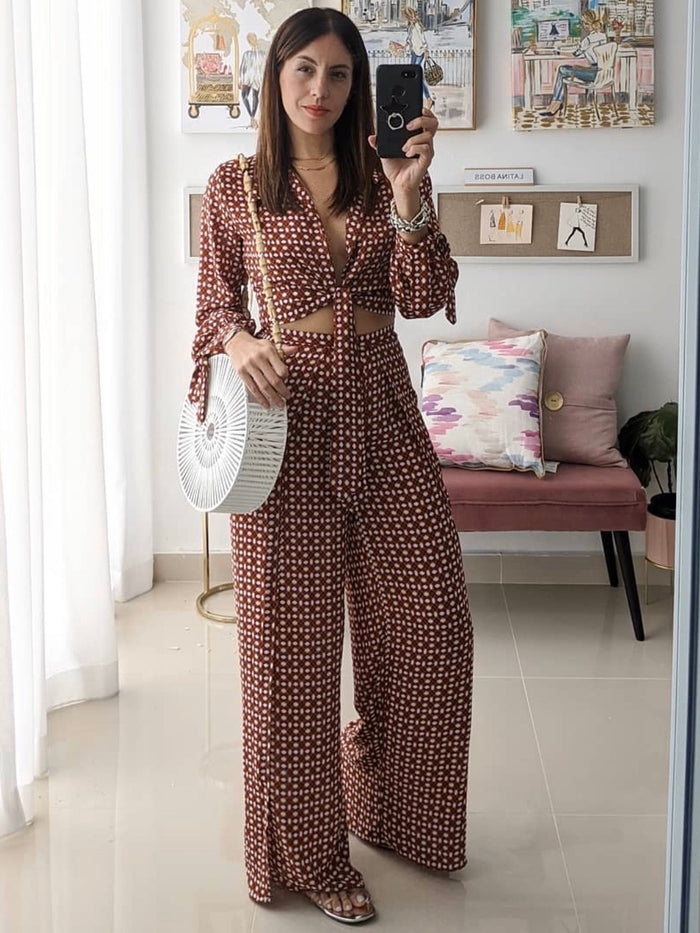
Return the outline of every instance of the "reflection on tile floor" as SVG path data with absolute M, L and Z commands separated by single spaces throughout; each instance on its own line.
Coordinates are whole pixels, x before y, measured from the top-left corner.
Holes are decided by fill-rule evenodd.
M 601 586 L 470 585 L 476 644 L 473 734 L 470 758 L 468 866 L 445 876 L 351 838 L 351 857 L 365 875 L 377 904 L 377 928 L 412 933 L 439 926 L 442 933 L 620 933 L 658 933 L 663 927 L 667 776 L 671 685 L 672 596 L 658 588 L 645 612 L 646 642 L 634 640 L 623 591 Z M 38 783 L 37 817 L 25 831 L 0 841 L 0 931 L 10 933 L 272 933 L 330 929 L 330 922 L 302 896 L 276 889 L 272 906 L 256 906 L 247 896 L 243 857 L 243 812 L 237 648 L 233 626 L 202 621 L 193 609 L 197 583 L 159 583 L 153 591 L 118 607 L 121 693 L 116 697 L 54 711 L 49 716 L 49 778 Z M 344 720 L 353 716 L 351 657 L 346 649 L 342 688 Z M 219 611 L 226 611 L 227 594 L 219 595 Z

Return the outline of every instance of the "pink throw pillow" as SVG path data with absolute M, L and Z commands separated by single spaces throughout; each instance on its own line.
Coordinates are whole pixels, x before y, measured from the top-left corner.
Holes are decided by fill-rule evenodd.
M 626 461 L 616 447 L 618 430 L 615 396 L 620 380 L 625 352 L 630 339 L 630 334 L 601 337 L 566 337 L 548 333 L 542 404 L 543 457 L 549 460 L 604 466 L 627 466 Z M 488 338 L 497 339 L 532 333 L 533 331 L 518 330 L 492 318 L 489 322 Z

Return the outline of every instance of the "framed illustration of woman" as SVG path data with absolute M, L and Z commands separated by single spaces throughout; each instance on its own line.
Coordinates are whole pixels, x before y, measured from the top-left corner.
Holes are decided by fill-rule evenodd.
M 342 0 L 342 11 L 354 21 L 360 31 L 369 55 L 373 86 L 377 65 L 406 63 L 422 65 L 424 74 L 423 93 L 426 106 L 434 110 L 440 122 L 440 129 L 476 129 L 475 98 L 476 0 L 458 0 L 459 5 L 451 8 L 440 0 L 361 0 Z
M 639 127 L 653 125 L 655 120 L 654 62 L 654 0 L 540 0 L 521 0 L 511 8 L 511 41 L 513 126 L 518 131 Z

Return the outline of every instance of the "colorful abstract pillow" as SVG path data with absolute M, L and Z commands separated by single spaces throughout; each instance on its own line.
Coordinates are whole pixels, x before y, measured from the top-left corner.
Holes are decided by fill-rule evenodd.
M 541 411 L 544 456 L 552 460 L 602 466 L 627 466 L 626 461 L 616 447 L 618 428 L 615 396 L 621 377 L 624 357 L 630 338 L 629 334 L 599 337 L 565 337 L 547 332 L 547 357 L 544 373 Z M 517 330 L 492 317 L 489 322 L 488 338 L 510 338 L 535 331 Z
M 541 379 L 546 348 L 544 330 L 513 338 L 488 340 L 426 341 L 422 348 L 422 414 L 441 465 L 472 469 L 490 469 L 532 471 L 540 478 L 545 477 L 540 422 Z

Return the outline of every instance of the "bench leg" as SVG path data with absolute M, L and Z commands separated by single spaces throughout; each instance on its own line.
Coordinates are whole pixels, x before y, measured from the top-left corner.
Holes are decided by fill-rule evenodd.
M 607 570 L 610 584 L 613 587 L 617 587 L 619 583 L 612 532 L 608 531 L 600 531 L 602 541 Z
M 613 536 L 616 548 L 625 589 L 629 608 L 636 639 L 640 641 L 645 640 L 641 611 L 638 594 L 628 532 L 624 531 L 613 531 Z

